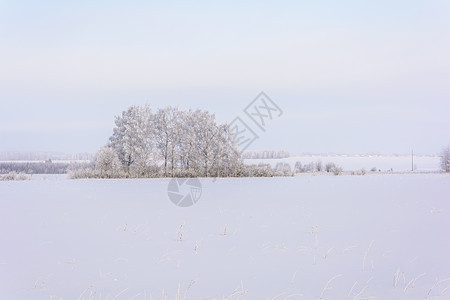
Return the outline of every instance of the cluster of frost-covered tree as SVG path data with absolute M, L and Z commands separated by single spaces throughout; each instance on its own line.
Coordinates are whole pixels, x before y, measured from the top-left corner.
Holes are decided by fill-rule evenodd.
M 234 137 L 226 124 L 217 124 L 214 115 L 206 111 L 196 110 L 183 111 L 175 107 L 167 107 L 153 112 L 148 105 L 139 106 L 134 105 L 115 118 L 115 127 L 108 145 L 98 152 L 94 170 L 79 171 L 79 173 L 88 172 L 87 177 L 217 177 L 242 176 L 244 168 L 240 154 L 236 146 Z
M 318 161 L 309 163 L 304 165 L 299 161 L 296 162 L 294 168 L 294 173 L 296 174 L 301 173 L 322 172 L 332 173 L 336 175 L 340 175 L 342 173 L 343 169 L 332 162 L 329 162 L 324 165 L 319 159 Z
M 277 159 L 286 158 L 290 157 L 290 153 L 288 151 L 284 150 L 247 150 L 242 155 L 244 159 Z

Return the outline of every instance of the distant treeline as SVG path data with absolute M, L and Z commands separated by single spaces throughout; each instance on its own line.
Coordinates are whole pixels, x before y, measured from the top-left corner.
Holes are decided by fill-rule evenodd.
M 277 159 L 286 158 L 290 157 L 290 153 L 288 151 L 284 150 L 247 150 L 249 151 L 245 151 L 242 155 L 242 158 L 247 159 Z
M 30 174 L 65 174 L 72 170 L 91 166 L 91 163 L 53 163 L 48 161 L 46 162 L 0 162 L 0 174 L 8 174 L 12 172 Z
M 77 160 L 91 160 L 94 158 L 94 154 L 85 152 L 83 153 L 68 154 L 60 153 L 45 152 L 23 151 L 4 151 L 0 153 L 0 161 L 44 161 L 49 159 L 56 160 L 68 160 L 72 161 Z

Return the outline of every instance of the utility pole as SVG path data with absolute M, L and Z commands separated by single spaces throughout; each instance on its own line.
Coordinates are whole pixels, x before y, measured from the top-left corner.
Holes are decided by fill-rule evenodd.
M 414 158 L 413 149 L 411 152 L 411 171 L 414 171 Z

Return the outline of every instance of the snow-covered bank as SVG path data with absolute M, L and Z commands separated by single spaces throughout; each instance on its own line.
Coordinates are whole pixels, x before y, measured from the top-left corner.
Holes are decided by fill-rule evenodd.
M 198 204 L 188 208 L 177 207 L 167 198 L 167 179 L 101 180 L 65 180 L 0 182 L 0 235 L 2 239 L 0 250 L 0 299 L 47 299 L 60 296 L 66 299 L 93 298 L 142 299 L 160 299 L 163 292 L 171 299 L 175 299 L 180 285 L 181 299 L 188 287 L 187 299 L 228 296 L 234 293 L 233 299 L 246 292 L 246 299 L 270 299 L 274 297 L 294 299 L 355 299 L 373 297 L 380 299 L 421 299 L 441 294 L 448 298 L 450 290 L 443 291 L 450 283 L 439 281 L 450 277 L 450 245 L 447 237 L 450 224 L 450 175 L 306 176 L 282 178 L 253 178 L 201 179 L 203 190 Z

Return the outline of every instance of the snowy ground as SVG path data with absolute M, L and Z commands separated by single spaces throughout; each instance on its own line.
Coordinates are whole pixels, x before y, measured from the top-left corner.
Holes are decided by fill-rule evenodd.
M 68 174 L 31 174 L 33 175 L 28 175 L 30 179 L 35 180 L 62 180 L 67 179 L 69 178 Z
M 313 162 L 321 161 L 324 165 L 328 162 L 333 162 L 345 170 L 350 171 L 364 169 L 368 171 L 375 167 L 377 170 L 386 171 L 391 170 L 398 172 L 411 171 L 412 165 L 411 155 L 339 155 L 332 155 L 328 156 L 322 155 L 304 155 L 300 156 L 294 156 L 282 159 L 246 159 L 244 163 L 248 164 L 269 163 L 273 167 L 279 162 L 285 162 L 290 164 L 293 169 L 296 162 L 299 161 L 304 165 Z M 437 156 L 414 156 L 414 171 L 439 171 L 440 167 L 440 158 Z
M 158 299 L 175 299 L 180 288 L 180 298 L 193 299 L 230 297 L 237 300 L 244 292 L 246 299 L 341 299 L 420 299 L 442 296 L 435 299 L 450 299 L 450 247 L 448 231 L 450 227 L 450 176 L 437 174 L 379 175 L 359 176 L 306 176 L 286 178 L 232 179 L 202 179 L 203 191 L 198 204 L 188 208 L 179 208 L 170 202 L 167 195 L 168 179 L 122 180 L 36 180 L 17 182 L 0 182 L 0 299 L 88 299 L 92 297 L 97 299 Z

